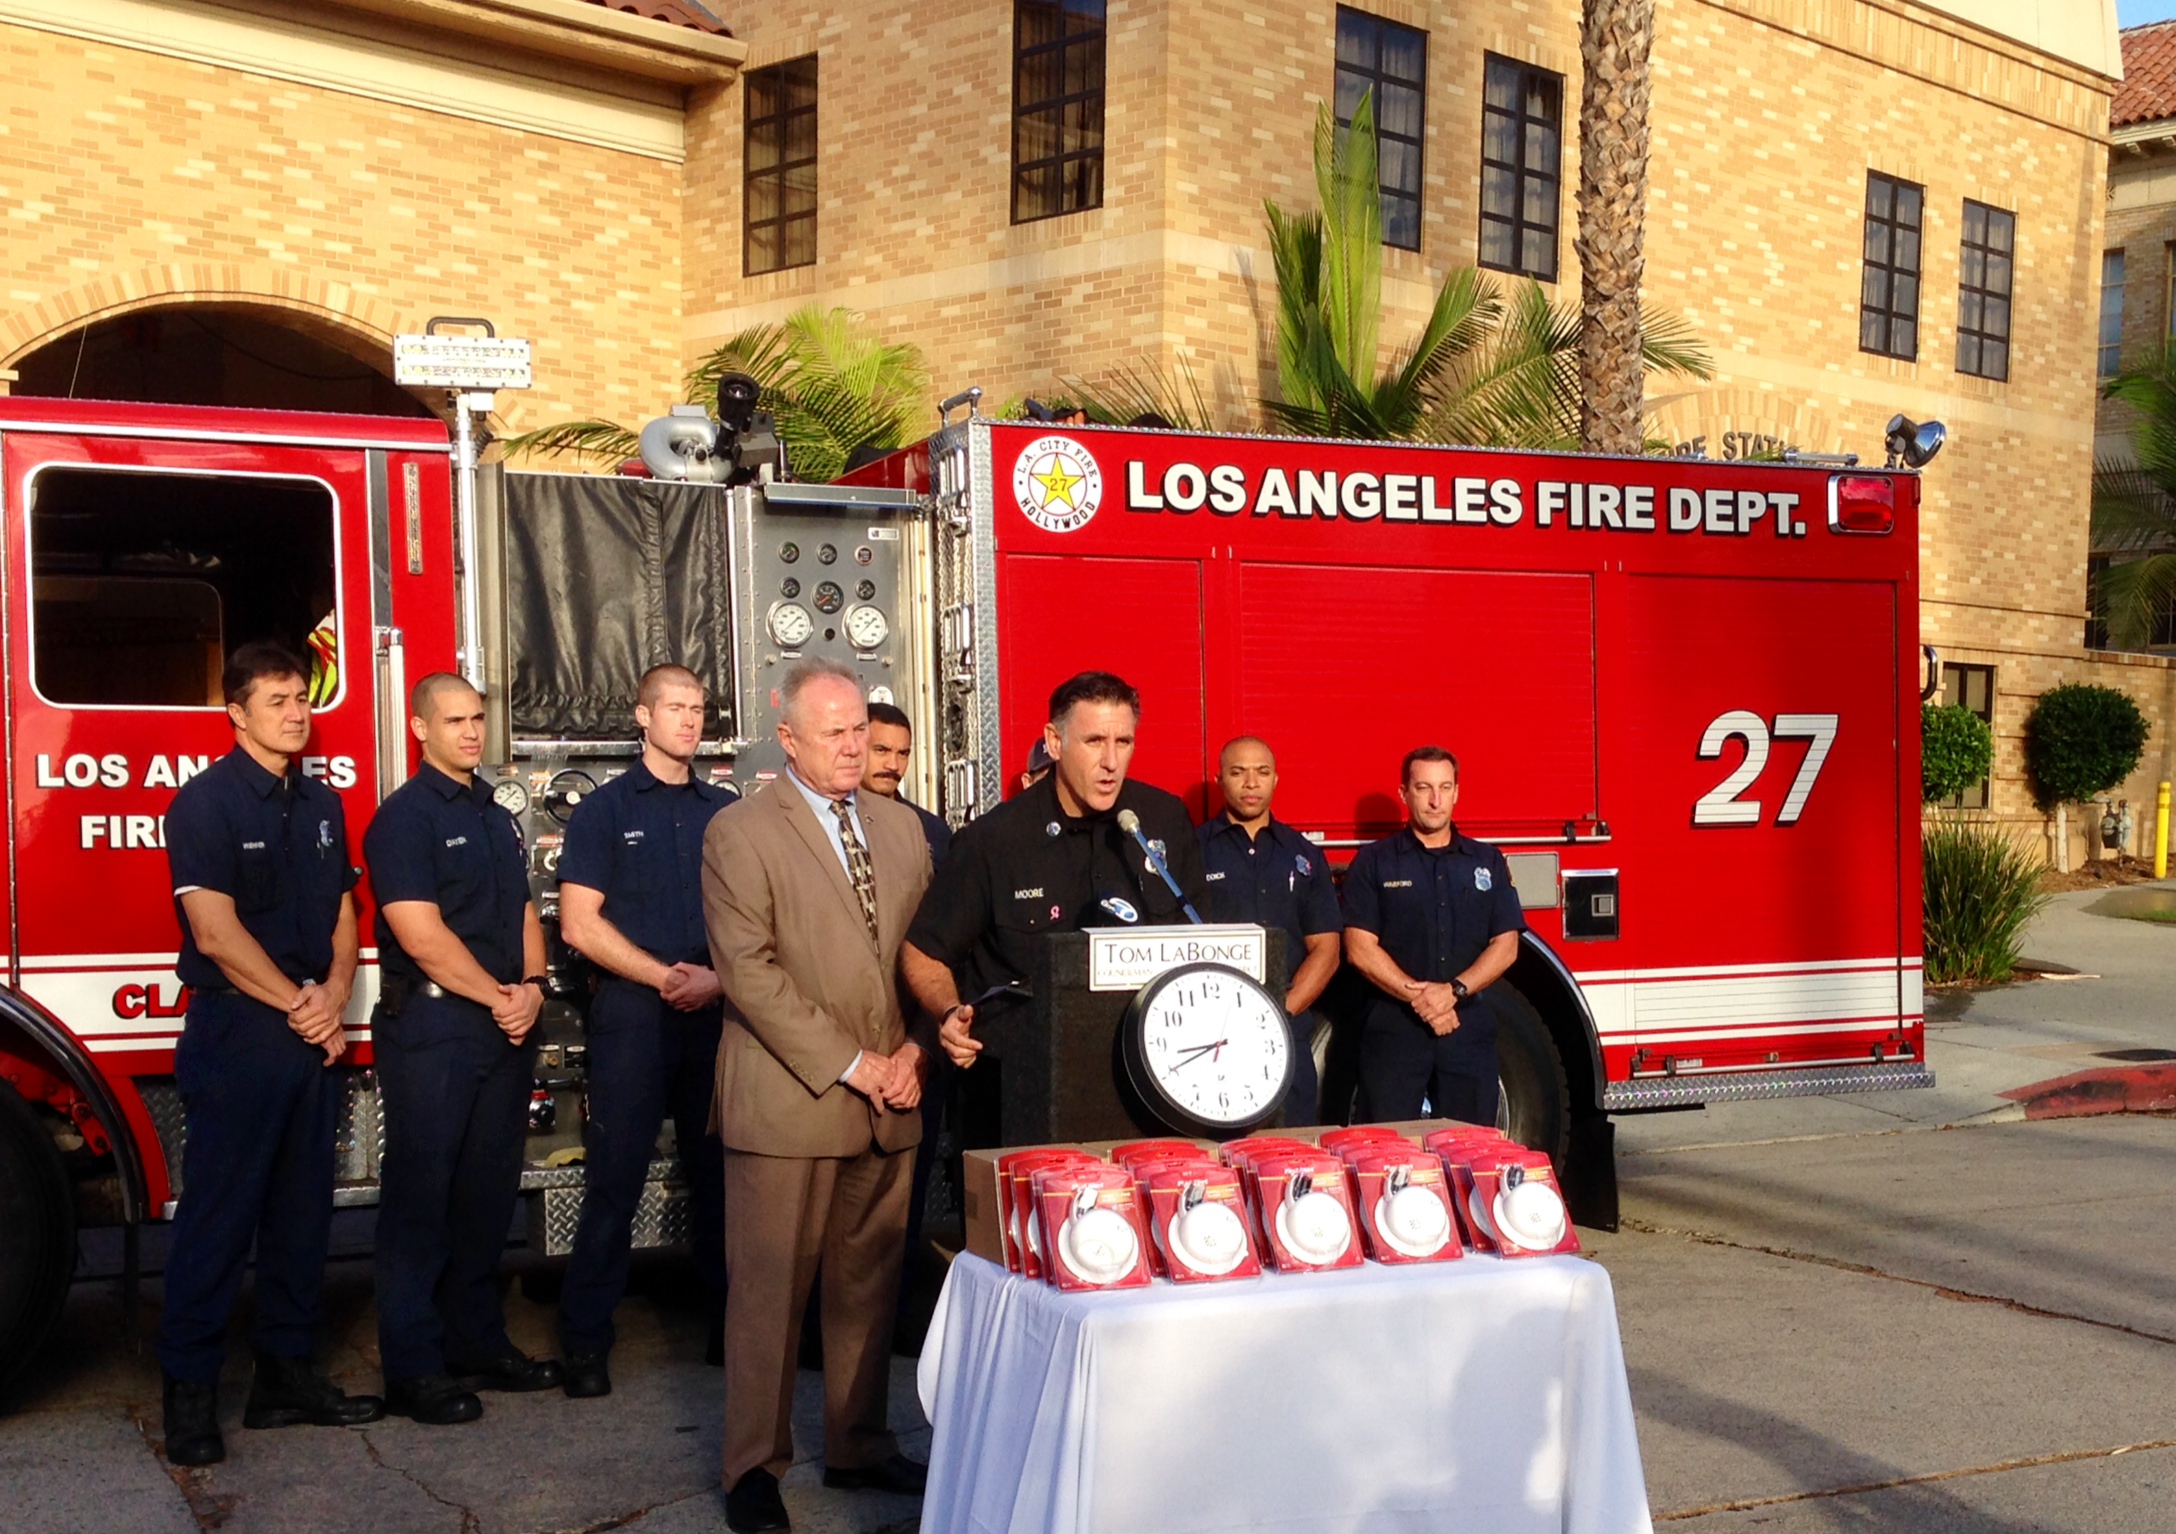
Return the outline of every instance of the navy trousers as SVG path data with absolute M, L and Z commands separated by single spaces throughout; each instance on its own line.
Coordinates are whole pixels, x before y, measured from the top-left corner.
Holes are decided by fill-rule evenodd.
M 534 1034 L 521 1045 L 511 1044 L 482 1006 L 463 999 L 415 997 L 393 1018 L 380 1008 L 373 1025 L 386 1140 L 376 1241 L 376 1286 L 383 1374 L 389 1382 L 454 1371 L 511 1352 L 497 1277 L 518 1190 L 534 1074 Z
M 665 1115 L 673 1115 L 679 1158 L 688 1180 L 691 1254 L 715 1300 L 725 1293 L 723 1148 L 708 1126 L 722 1022 L 720 1006 L 686 1014 L 672 1007 L 652 988 L 614 977 L 599 986 L 587 1018 L 588 1122 L 584 1132 L 584 1191 L 574 1248 L 562 1286 L 559 1324 L 562 1346 L 569 1352 L 607 1352 L 615 1339 L 612 1315 L 628 1284 L 633 1220 Z
M 1310 1043 L 1321 1020 L 1319 1014 L 1310 1009 L 1290 1018 L 1291 1043 L 1294 1054 L 1294 1068 L 1291 1085 L 1283 1104 L 1282 1121 L 1286 1126 L 1309 1126 L 1319 1123 L 1319 1077 Z
M 1439 1037 L 1404 1009 L 1388 1003 L 1372 1009 L 1361 1040 L 1358 1070 L 1363 1121 L 1396 1122 L 1421 1118 L 1424 1102 L 1435 1117 L 1480 1124 L 1495 1124 L 1499 1094 L 1496 1058 L 1496 1019 L 1483 1000 L 1477 997 L 1461 1007 L 1462 1026 L 1448 1037 Z
M 165 1274 L 157 1353 L 166 1373 L 189 1384 L 216 1384 L 225 1358 L 225 1334 L 253 1244 L 257 1253 L 253 1344 L 264 1353 L 302 1359 L 314 1354 L 329 1232 L 340 1077 L 326 1067 L 323 1052 L 295 1035 L 281 1012 L 252 998 L 233 994 L 193 996 L 174 1064 L 187 1124 L 182 1187 Z

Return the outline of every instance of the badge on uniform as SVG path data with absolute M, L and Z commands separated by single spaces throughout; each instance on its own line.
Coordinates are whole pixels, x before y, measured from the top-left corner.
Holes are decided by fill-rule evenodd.
M 1058 837 L 1061 833 L 1061 826 L 1056 820 L 1046 823 L 1046 834 L 1050 837 Z
M 1103 899 L 1100 903 L 1101 908 L 1121 921 L 1129 924 L 1138 922 L 1138 913 L 1133 905 L 1120 897 L 1113 896 Z
M 319 844 L 321 852 L 331 850 L 335 844 L 329 821 L 321 818 L 319 830 Z
M 1312 873 L 1312 865 L 1310 859 L 1303 855 L 1295 855 L 1295 863 L 1297 872 L 1300 877 L 1310 877 Z
M 1476 891 L 1487 892 L 1492 889 L 1492 878 L 1491 871 L 1485 867 L 1477 867 L 1474 872 L 1474 880 Z

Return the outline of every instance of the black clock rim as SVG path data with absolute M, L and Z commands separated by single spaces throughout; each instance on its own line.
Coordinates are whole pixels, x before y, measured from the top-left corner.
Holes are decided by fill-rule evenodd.
M 1143 1105 L 1170 1131 L 1191 1137 L 1222 1140 L 1240 1137 L 1253 1132 L 1281 1112 L 1296 1075 L 1298 1040 L 1291 1034 L 1289 1017 L 1280 1001 L 1266 987 L 1236 966 L 1210 961 L 1198 961 L 1169 968 L 1142 985 L 1130 999 L 1120 1022 L 1121 1056 L 1128 1076 Z M 1149 1006 L 1164 987 L 1190 975 L 1211 972 L 1232 977 L 1260 992 L 1288 1024 L 1284 1075 L 1264 1112 L 1241 1121 L 1205 1120 L 1176 1104 L 1156 1080 L 1147 1063 L 1139 1031 Z

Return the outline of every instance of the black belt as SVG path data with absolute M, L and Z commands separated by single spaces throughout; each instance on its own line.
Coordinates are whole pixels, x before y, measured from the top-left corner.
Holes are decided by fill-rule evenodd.
M 235 986 L 190 986 L 189 991 L 191 997 L 224 997 L 235 996 L 256 999 L 246 992 Z M 299 979 L 285 976 L 293 986 L 304 987 L 318 983 L 310 979 Z

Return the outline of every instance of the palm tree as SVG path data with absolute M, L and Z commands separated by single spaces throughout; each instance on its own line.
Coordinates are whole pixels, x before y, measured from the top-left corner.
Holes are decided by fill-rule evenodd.
M 1649 150 L 1650 59 L 1654 29 L 1654 0 L 1584 0 L 1582 22 L 1581 152 L 1576 248 L 1582 271 L 1580 351 L 1581 400 L 1579 422 L 1581 444 L 1591 452 L 1638 453 L 1643 445 L 1640 289 L 1644 271 L 1644 218 Z
M 1262 402 L 1273 422 L 1305 435 L 1383 439 L 1415 437 L 1431 406 L 1434 386 L 1453 358 L 1476 347 L 1499 320 L 1503 306 L 1492 285 L 1472 268 L 1457 269 L 1444 281 L 1422 332 L 1382 373 L 1377 374 L 1382 254 L 1378 157 L 1371 92 L 1357 102 L 1349 129 L 1341 133 L 1327 104 L 1319 108 L 1313 152 L 1321 211 L 1292 214 L 1265 202 L 1278 291 L 1277 324 L 1279 400 Z
M 2096 462 L 2093 478 L 2091 525 L 2092 549 L 2110 561 L 2094 580 L 2091 603 L 2106 626 L 2109 642 L 2119 649 L 2145 649 L 2152 641 L 2157 619 L 2176 604 L 2176 346 L 2171 346 L 2151 366 L 2123 373 L 2105 385 L 2105 396 L 2133 407 L 2132 461 L 2105 459 Z
M 854 311 L 808 306 L 776 324 L 758 324 L 733 335 L 695 364 L 683 380 L 684 397 L 714 405 L 720 375 L 738 371 L 753 376 L 763 388 L 758 407 L 772 411 L 796 478 L 817 483 L 837 478 L 857 447 L 895 448 L 906 441 L 928 399 L 929 381 L 916 347 L 882 343 Z M 504 441 L 507 455 L 565 455 L 619 462 L 637 455 L 639 432 L 614 422 L 591 419 L 552 424 Z
M 1420 336 L 1378 374 L 1381 229 L 1372 102 L 1363 95 L 1348 131 L 1339 132 L 1325 107 L 1318 118 L 1314 158 L 1323 211 L 1294 214 L 1266 204 L 1278 285 L 1279 400 L 1262 402 L 1273 423 L 1307 435 L 1565 449 L 1581 445 L 1585 395 L 1581 365 L 1585 319 L 1569 305 L 1552 304 L 1539 283 L 1519 279 L 1507 289 L 1470 265 L 1448 273 Z M 1706 379 L 1714 372 L 1708 353 L 1681 319 L 1660 312 L 1643 318 L 1634 307 L 1634 368 Z M 1633 452 L 1644 445 L 1635 383 Z

